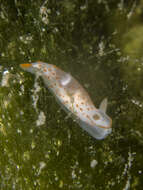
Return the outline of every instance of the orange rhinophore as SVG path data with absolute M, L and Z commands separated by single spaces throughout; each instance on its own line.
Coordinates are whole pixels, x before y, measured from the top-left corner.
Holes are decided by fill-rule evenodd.
M 74 117 L 75 121 L 85 130 L 92 136 L 97 139 L 104 139 L 107 135 L 111 133 L 112 129 L 112 119 L 106 114 L 107 104 L 107 99 L 105 98 L 101 103 L 98 110 L 96 107 L 95 107 L 91 99 L 85 89 L 81 86 L 79 82 L 69 74 L 60 69 L 54 65 L 38 61 L 39 62 L 20 64 L 21 68 L 29 72 L 40 75 L 43 79 L 45 84 L 48 88 L 54 95 L 63 109 L 70 115 Z
M 32 64 L 30 63 L 25 63 L 20 65 L 22 69 L 23 68 L 28 68 L 32 66 Z

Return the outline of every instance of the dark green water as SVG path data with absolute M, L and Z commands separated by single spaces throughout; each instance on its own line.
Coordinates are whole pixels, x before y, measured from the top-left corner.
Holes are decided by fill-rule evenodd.
M 52 0 L 39 1 L 29 0 L 0 0 L 0 77 L 1 81 L 0 92 L 0 190 L 60 190 L 134 190 L 142 190 L 143 186 L 143 8 L 143 1 L 119 0 Z M 60 108 L 55 99 L 45 87 L 42 80 L 40 78 L 36 80 L 34 76 L 21 70 L 19 64 L 26 62 L 33 62 L 39 60 L 54 64 L 73 75 L 87 90 L 96 106 L 98 107 L 103 98 L 108 97 L 109 103 L 107 113 L 113 120 L 113 132 L 106 139 L 99 141 L 91 137 L 78 126 L 71 118 L 65 120 L 66 114 Z

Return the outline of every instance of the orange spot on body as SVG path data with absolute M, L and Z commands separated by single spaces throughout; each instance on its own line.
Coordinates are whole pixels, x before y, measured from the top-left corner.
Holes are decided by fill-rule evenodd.
M 38 63 L 38 67 L 41 68 L 42 67 L 41 62 L 39 65 Z
M 43 71 L 46 72 L 47 72 L 47 69 L 45 67 Z
M 93 117 L 94 120 L 99 120 L 101 118 L 96 114 L 94 114 Z
M 90 116 L 88 115 L 85 116 L 89 119 L 90 119 Z
M 77 105 L 76 103 L 76 107 L 79 107 L 78 103 Z
M 83 111 L 82 107 L 81 109 L 80 107 L 80 111 Z
M 47 75 L 46 74 L 46 78 L 50 79 L 51 78 Z
M 51 72 L 51 68 L 47 68 L 49 69 L 47 70 Z
M 59 80 L 59 77 L 56 77 L 57 80 Z

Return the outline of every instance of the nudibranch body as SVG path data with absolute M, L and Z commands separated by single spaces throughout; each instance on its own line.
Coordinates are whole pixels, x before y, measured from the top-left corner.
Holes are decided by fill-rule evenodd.
M 92 136 L 97 139 L 102 139 L 106 137 L 107 135 L 111 133 L 111 130 L 112 122 L 111 118 L 107 116 L 106 112 L 107 104 L 107 99 L 104 99 L 100 105 L 99 109 L 96 108 L 93 103 L 85 89 L 80 85 L 78 81 L 69 74 L 63 71 L 54 65 L 45 63 L 43 62 L 34 62 L 36 63 L 33 63 L 21 64 L 20 67 L 29 72 L 40 75 L 43 79 L 45 84 L 52 93 L 53 93 L 60 104 L 65 111 L 73 116 L 78 124 Z

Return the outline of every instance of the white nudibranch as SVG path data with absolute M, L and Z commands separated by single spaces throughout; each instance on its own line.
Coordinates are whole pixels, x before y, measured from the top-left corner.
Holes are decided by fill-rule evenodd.
M 107 104 L 107 99 L 104 99 L 101 103 L 99 109 L 96 108 L 93 103 L 85 89 L 80 85 L 78 81 L 69 74 L 63 71 L 54 65 L 38 61 L 39 62 L 32 63 L 20 64 L 21 68 L 29 72 L 34 73 L 41 76 L 43 79 L 45 84 L 48 88 L 54 95 L 58 101 L 61 106 L 67 113 L 72 115 L 77 123 L 92 136 L 97 139 L 102 139 L 106 137 L 107 135 L 111 133 L 112 129 L 111 130 L 112 124 L 112 119 L 106 114 Z

